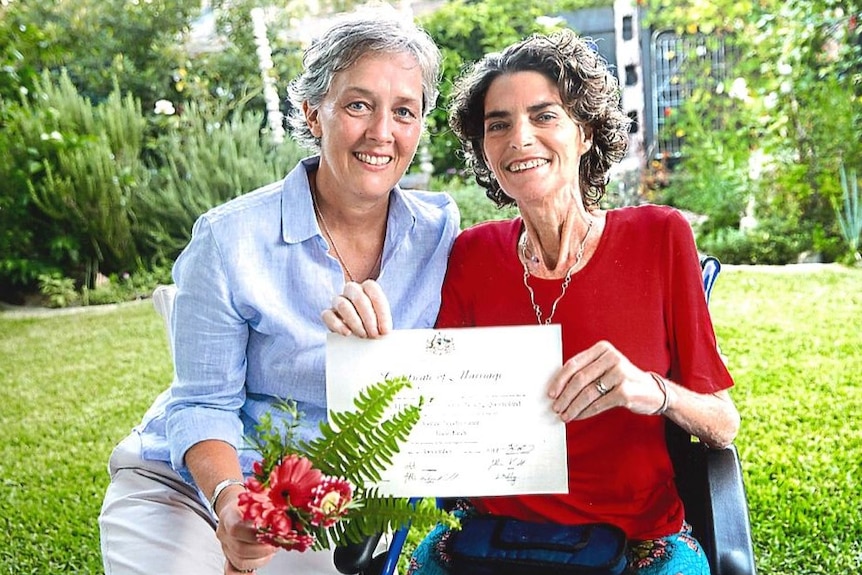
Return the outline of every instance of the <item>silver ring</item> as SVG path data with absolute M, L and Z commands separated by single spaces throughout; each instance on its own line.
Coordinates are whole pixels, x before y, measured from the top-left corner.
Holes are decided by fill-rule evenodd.
M 601 380 L 602 379 L 597 379 L 599 380 L 596 380 L 595 386 L 599 394 L 602 396 L 606 395 L 610 390 L 610 389 L 605 386 Z

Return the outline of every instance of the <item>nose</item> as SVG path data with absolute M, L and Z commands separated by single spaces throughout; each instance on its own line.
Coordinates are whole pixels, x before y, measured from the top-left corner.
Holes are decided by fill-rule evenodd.
M 366 131 L 367 137 L 372 140 L 380 142 L 390 142 L 393 138 L 393 128 L 394 118 L 387 112 L 383 110 L 379 110 L 372 115 Z
M 511 147 L 516 150 L 524 148 L 531 145 L 535 142 L 535 136 L 533 127 L 529 121 L 521 120 L 517 120 L 514 124 L 511 133 L 512 134 Z

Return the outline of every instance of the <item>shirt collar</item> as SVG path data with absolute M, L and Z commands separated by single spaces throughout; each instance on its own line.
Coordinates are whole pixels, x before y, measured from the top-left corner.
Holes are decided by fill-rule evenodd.
M 321 234 L 314 211 L 308 177 L 308 173 L 316 170 L 319 166 L 320 156 L 312 156 L 302 160 L 283 180 L 281 207 L 282 233 L 284 241 L 289 244 L 300 243 Z M 387 225 L 387 240 L 391 239 L 396 240 L 404 236 L 416 223 L 415 209 L 400 186 L 396 185 L 391 191 L 389 214 Z

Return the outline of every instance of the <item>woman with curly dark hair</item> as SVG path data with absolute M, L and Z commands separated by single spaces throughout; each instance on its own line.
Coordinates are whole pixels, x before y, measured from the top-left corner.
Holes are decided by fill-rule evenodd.
M 510 220 L 481 223 L 460 233 L 451 252 L 437 324 L 439 328 L 560 323 L 564 364 L 544 389 L 550 407 L 567 426 L 568 493 L 478 498 L 469 500 L 476 512 L 571 525 L 604 522 L 621 527 L 628 540 L 628 569 L 635 574 L 708 574 L 708 560 L 687 526 L 665 440 L 666 417 L 710 446 L 723 447 L 734 441 L 740 417 L 727 391 L 734 384 L 718 352 L 702 286 L 697 253 L 689 224 L 676 209 L 652 205 L 605 210 L 599 207 L 610 166 L 624 157 L 629 119 L 620 111 L 618 82 L 589 44 L 568 30 L 549 36 L 534 36 L 481 59 L 456 82 L 449 119 L 479 184 L 497 205 L 516 204 L 521 215 Z M 448 566 L 445 535 L 439 529 L 423 542 L 412 559 L 412 572 L 443 573 Z M 515 340 L 504 353 L 519 353 Z

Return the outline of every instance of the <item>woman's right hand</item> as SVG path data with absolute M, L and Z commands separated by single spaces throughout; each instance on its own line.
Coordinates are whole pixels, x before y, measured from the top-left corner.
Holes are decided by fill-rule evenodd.
M 333 299 L 332 306 L 322 312 L 321 317 L 328 329 L 332 332 L 347 336 L 352 335 L 363 338 L 378 338 L 392 331 L 392 317 L 388 300 L 380 286 L 376 281 L 370 279 L 361 283 L 353 282 L 346 282 L 342 293 Z
M 278 548 L 260 542 L 256 539 L 255 528 L 251 522 L 243 520 L 238 505 L 238 494 L 242 492 L 242 487 L 228 489 L 219 499 L 218 524 L 216 531 L 216 535 L 220 542 L 226 559 L 224 570 L 225 575 L 237 575 L 251 573 L 267 564 L 275 553 Z

